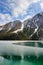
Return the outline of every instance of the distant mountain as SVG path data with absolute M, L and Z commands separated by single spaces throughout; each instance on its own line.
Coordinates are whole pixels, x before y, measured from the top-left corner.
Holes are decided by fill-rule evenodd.
M 0 26 L 0 39 L 3 40 L 1 39 L 8 40 L 43 40 L 43 12 L 39 13 L 32 18 L 29 19 L 29 18 L 24 21 L 23 20 L 23 24 L 20 20 L 18 20 L 11 22 L 8 23 L 2 26 Z
M 0 26 L 0 32 L 2 30 L 2 26 Z
M 24 21 L 24 28 L 36 28 L 36 27 L 32 21 L 30 20 L 32 19 L 28 19 Z
M 43 12 L 39 13 L 32 18 L 31 21 L 34 23 L 39 27 L 43 28 Z
M 11 31 L 11 32 L 21 28 L 22 24 L 21 21 L 17 20 L 16 21 L 8 23 L 2 26 L 2 30 L 0 26 L 0 28 L 2 32 L 7 32 Z
M 43 12 L 41 13 L 39 13 L 32 18 L 33 19 L 28 19 L 24 21 L 24 28 L 28 27 L 35 28 L 38 26 L 39 27 L 43 28 Z
M 43 12 L 42 12 L 40 13 L 39 13 L 36 15 L 31 19 L 30 20 L 28 19 L 24 21 L 24 28 L 30 28 L 32 30 L 33 29 L 34 29 L 32 33 L 31 32 L 30 30 L 31 35 L 30 33 L 29 39 L 30 38 L 31 39 L 34 37 L 35 40 L 35 34 L 38 38 L 39 36 L 43 37 L 43 34 L 40 34 L 42 32 L 43 33 Z

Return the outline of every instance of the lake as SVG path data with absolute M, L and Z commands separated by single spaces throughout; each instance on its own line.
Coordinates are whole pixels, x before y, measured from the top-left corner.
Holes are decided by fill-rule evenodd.
M 43 42 L 16 42 L 16 44 L 13 40 L 13 42 L 9 41 L 3 41 L 1 42 L 0 40 L 0 65 L 43 65 Z
M 3 58 L 0 58 L 0 65 L 43 65 L 43 61 L 40 60 L 40 61 L 34 59 L 34 60 L 29 59 L 31 60 L 24 60 L 26 59 L 22 60 L 23 59 L 19 60 L 12 60 L 11 58 L 11 60 Z

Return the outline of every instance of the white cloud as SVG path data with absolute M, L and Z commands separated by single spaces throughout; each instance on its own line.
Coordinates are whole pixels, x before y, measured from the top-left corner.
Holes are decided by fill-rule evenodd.
M 17 5 L 18 4 L 16 8 L 14 8 L 13 13 L 15 16 L 16 17 L 18 17 L 21 13 L 21 15 L 25 15 L 27 10 L 29 6 L 32 2 L 37 2 L 39 0 L 18 0 L 18 1 Z M 17 0 L 16 0 L 16 1 L 17 1 Z
M 6 10 L 11 11 L 12 15 L 11 17 L 11 15 L 6 13 L 7 14 L 1 14 L 0 12 L 0 24 L 5 24 L 11 21 L 12 21 L 12 20 L 15 16 L 16 18 L 20 15 L 25 16 L 27 14 L 27 10 L 29 6 L 32 2 L 38 2 L 40 0 L 6 0 L 7 2 L 7 4 L 2 2 L 2 4 L 4 4 Z M 32 16 L 28 16 L 26 17 L 30 17 Z
M 28 19 L 30 19 L 34 16 L 28 16 L 30 15 L 26 16 L 22 21 L 21 19 L 22 22 Z
M 28 0 L 18 0 L 18 5 L 15 9 L 14 7 L 13 14 L 14 14 L 16 18 L 17 17 L 21 14 L 22 16 L 28 7 L 29 5 L 29 4 Z
M 9 5 L 12 10 L 12 16 L 14 17 L 18 17 L 20 15 L 25 15 L 27 10 L 29 6 L 32 2 L 38 2 L 40 0 L 8 0 L 8 1 L 10 4 Z
M 37 2 L 41 0 L 33 0 L 33 2 Z
M 12 18 L 9 14 L 1 14 L 0 12 L 0 25 L 3 25 L 7 23 L 11 22 Z
M 41 9 L 43 9 L 43 2 L 40 3 Z

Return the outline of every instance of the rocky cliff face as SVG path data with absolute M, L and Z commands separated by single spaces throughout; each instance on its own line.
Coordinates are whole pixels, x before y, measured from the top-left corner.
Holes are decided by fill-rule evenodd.
M 14 38 L 16 37 L 17 39 L 21 39 L 22 38 L 24 40 L 26 36 L 26 39 L 30 39 L 31 40 L 43 39 L 43 12 L 42 13 L 39 13 L 32 18 L 31 19 L 28 18 L 28 19 L 25 20 L 25 21 L 23 21 L 23 23 L 20 20 L 17 20 L 13 22 L 10 22 L 2 26 L 0 26 L 0 35 L 2 35 L 2 34 L 7 33 L 6 35 L 8 35 L 9 32 L 9 35 L 11 35 L 12 38 L 12 34 L 14 34 Z M 15 31 L 17 33 L 17 35 L 15 35 Z M 12 34 L 10 34 L 11 32 L 14 32 Z M 18 31 L 19 31 L 19 34 Z M 17 36 L 19 36 L 17 37 Z M 4 32 L 4 33 L 3 33 Z M 8 36 L 9 37 L 9 36 Z M 19 38 L 18 37 L 19 37 Z M 23 37 L 23 38 L 22 38 Z
M 21 28 L 22 24 L 21 21 L 17 20 L 16 21 L 8 23 L 2 26 L 2 29 L 0 31 L 9 32 L 10 31 L 14 31 Z
M 28 19 L 24 21 L 24 27 L 26 28 L 26 27 L 31 27 L 31 28 L 34 28 L 38 26 L 39 27 L 43 28 L 43 12 L 42 13 L 39 13 L 32 18 L 32 19 Z M 37 25 L 37 26 L 36 25 Z
M 30 32 L 31 34 L 29 38 L 31 39 L 34 38 L 35 40 L 35 35 L 38 37 L 42 37 L 43 39 L 43 33 L 42 35 L 43 31 L 43 12 L 39 13 L 36 15 L 31 19 L 30 20 L 28 19 L 24 21 L 24 28 L 28 28 L 32 29 L 31 28 L 35 30 L 31 33 L 31 31 Z

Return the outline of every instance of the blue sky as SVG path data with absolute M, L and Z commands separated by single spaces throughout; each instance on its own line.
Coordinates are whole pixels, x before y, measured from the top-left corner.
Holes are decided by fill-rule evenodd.
M 18 20 L 18 19 L 22 21 L 26 19 L 27 18 L 31 18 L 32 17 L 38 13 L 43 12 L 43 0 L 0 0 L 0 25 L 5 24 L 12 21 L 17 20 Z

